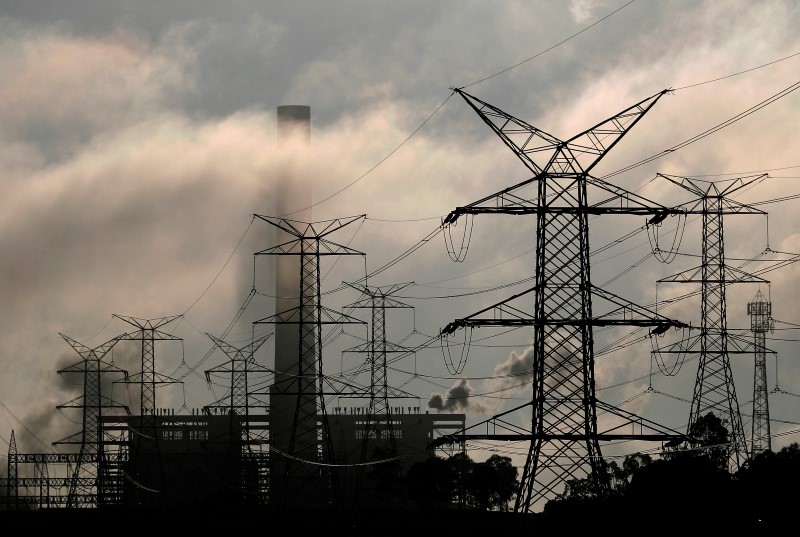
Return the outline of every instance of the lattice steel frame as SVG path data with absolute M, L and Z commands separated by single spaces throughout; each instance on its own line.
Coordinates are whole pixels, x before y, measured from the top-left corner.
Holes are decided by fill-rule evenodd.
M 88 507 L 101 507 L 106 499 L 101 491 L 105 490 L 109 477 L 101 441 L 100 421 L 104 410 L 114 408 L 128 410 L 126 406 L 117 403 L 102 393 L 101 375 L 106 374 L 121 374 L 125 380 L 128 372 L 102 360 L 125 335 L 118 336 L 94 348 L 90 348 L 63 334 L 59 335 L 83 358 L 80 362 L 59 370 L 59 374 L 74 373 L 83 374 L 84 394 L 66 403 L 57 406 L 58 409 L 71 408 L 82 408 L 82 431 L 55 442 L 54 445 L 80 445 L 79 459 L 75 466 L 69 490 L 67 508 Z
M 349 323 L 365 324 L 363 322 L 322 306 L 320 267 L 321 258 L 325 256 L 357 255 L 364 256 L 362 252 L 332 242 L 325 237 L 347 226 L 364 219 L 364 215 L 340 219 L 310 223 L 259 215 L 253 215 L 290 235 L 294 239 L 256 253 L 255 255 L 300 255 L 300 303 L 297 307 L 254 322 L 254 324 L 297 324 L 299 333 L 297 372 L 294 376 L 276 374 L 274 385 L 277 394 L 297 396 L 288 451 L 282 455 L 285 459 L 280 496 L 282 505 L 314 505 L 318 507 L 328 507 L 340 504 L 340 490 L 335 468 L 335 455 L 332 443 L 325 402 L 326 388 L 330 383 L 323 373 L 322 346 L 322 326 Z M 272 476 L 273 484 L 278 476 Z
M 369 341 L 345 352 L 367 353 L 370 370 L 369 399 L 363 432 L 363 437 L 355 488 L 354 507 L 358 507 L 364 481 L 365 464 L 376 457 L 376 451 L 383 459 L 390 459 L 398 455 L 397 441 L 389 402 L 389 398 L 407 398 L 411 395 L 393 388 L 388 385 L 387 355 L 391 353 L 410 353 L 412 349 L 387 341 L 386 336 L 386 309 L 409 309 L 414 308 L 391 296 L 412 284 L 411 283 L 395 284 L 380 287 L 344 282 L 348 285 L 360 291 L 363 295 L 358 301 L 347 306 L 347 309 L 369 309 L 371 313 L 371 336 Z M 397 474 L 392 485 L 396 485 L 394 492 L 399 496 L 399 486 L 401 482 L 400 466 L 396 466 Z M 395 497 L 392 501 L 399 501 L 402 497 Z
M 753 399 L 753 416 L 751 436 L 751 449 L 750 456 L 754 457 L 762 452 L 771 451 L 771 440 L 766 363 L 766 333 L 774 330 L 774 322 L 772 318 L 771 304 L 759 290 L 753 300 L 748 304 L 747 311 L 751 318 L 751 330 L 754 335 L 754 353 L 755 361 Z
M 691 431 L 693 423 L 710 412 L 720 418 L 728 430 L 730 443 L 729 456 L 731 470 L 737 471 L 748 458 L 747 441 L 737 398 L 729 354 L 730 335 L 727 329 L 726 287 L 734 283 L 768 283 L 764 279 L 725 265 L 725 254 L 723 216 L 733 214 L 750 214 L 765 215 L 765 212 L 731 199 L 732 194 L 767 177 L 763 174 L 726 180 L 718 183 L 662 174 L 657 175 L 685 189 L 695 195 L 697 199 L 680 207 L 684 214 L 698 214 L 702 216 L 702 255 L 701 266 L 678 273 L 658 282 L 697 283 L 701 284 L 701 324 L 699 361 L 687 431 Z
M 455 89 L 516 155 L 535 174 L 532 178 L 451 212 L 442 225 L 450 225 L 463 214 L 535 214 L 537 218 L 535 288 L 450 324 L 441 332 L 446 336 L 459 328 L 479 326 L 532 326 L 534 355 L 531 442 L 515 504 L 515 511 L 531 511 L 534 505 L 557 496 L 569 479 L 590 477 L 597 493 L 602 495 L 608 488 L 604 463 L 600 452 L 594 374 L 593 327 L 613 324 L 666 327 L 683 325 L 642 310 L 592 286 L 590 276 L 588 218 L 590 214 L 620 214 L 667 215 L 669 209 L 590 175 L 591 170 L 668 90 L 649 97 L 570 139 L 562 141 L 459 89 Z M 600 295 L 621 307 L 615 314 L 635 311 L 641 314 L 639 320 L 598 318 L 592 312 L 592 296 Z M 534 311 L 532 315 L 507 304 L 529 293 L 534 293 Z M 609 196 L 592 206 L 588 201 L 586 188 L 591 185 Z M 482 313 L 500 309 L 504 318 L 479 318 Z M 535 192 L 526 196 L 526 187 Z
M 157 372 L 155 365 L 155 341 L 182 341 L 182 338 L 166 333 L 160 329 L 183 316 L 179 315 L 150 319 L 145 319 L 129 316 L 112 315 L 133 326 L 139 330 L 124 334 L 121 339 L 141 342 L 141 371 L 117 382 L 128 384 L 138 384 L 141 390 L 140 399 L 140 430 L 134 431 L 130 436 L 135 447 L 129 454 L 128 462 L 134 475 L 128 477 L 143 491 L 157 490 L 162 500 L 168 498 L 161 460 L 160 441 L 155 417 L 157 413 L 156 400 L 156 387 L 181 382 Z M 139 454 L 144 452 L 155 453 L 158 460 L 157 483 L 143 483 L 139 474 L 142 470 Z M 111 489 L 118 491 L 122 490 L 118 483 Z M 156 502 L 155 494 L 150 496 L 150 503 Z M 143 497 L 136 499 L 136 502 L 141 502 Z M 124 501 L 133 501 L 125 496 Z
M 214 343 L 221 350 L 230 358 L 226 364 L 205 371 L 206 381 L 210 384 L 212 374 L 221 373 L 230 375 L 230 387 L 228 393 L 214 402 L 206 406 L 207 409 L 214 408 L 227 409 L 245 417 L 249 416 L 250 408 L 269 408 L 268 403 L 249 390 L 249 376 L 256 373 L 261 374 L 273 373 L 270 369 L 260 366 L 255 360 L 254 356 L 258 349 L 273 335 L 269 333 L 253 340 L 243 347 L 237 347 L 211 334 L 206 334 Z

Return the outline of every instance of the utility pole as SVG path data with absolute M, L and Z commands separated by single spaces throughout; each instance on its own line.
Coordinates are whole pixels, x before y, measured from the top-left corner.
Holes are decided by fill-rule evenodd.
M 750 214 L 765 215 L 765 212 L 732 199 L 731 195 L 766 178 L 765 174 L 714 182 L 660 174 L 657 175 L 694 194 L 698 198 L 677 208 L 685 214 L 697 214 L 702 216 L 702 265 L 660 280 L 660 282 L 701 284 L 701 330 L 695 341 L 687 344 L 688 351 L 700 355 L 687 432 L 691 433 L 693 424 L 709 412 L 721 419 L 728 430 L 730 444 L 728 450 L 731 469 L 736 472 L 749 456 L 729 357 L 731 353 L 749 353 L 749 350 L 728 348 L 732 338 L 727 329 L 726 287 L 734 283 L 769 283 L 764 279 L 725 265 L 725 254 L 723 216 L 734 214 Z M 700 350 L 693 350 L 699 338 Z
M 528 512 L 559 494 L 570 479 L 589 477 L 599 495 L 608 489 L 599 440 L 634 437 L 638 439 L 669 439 L 681 435 L 649 423 L 658 432 L 653 435 L 625 435 L 621 426 L 611 431 L 598 431 L 597 408 L 613 413 L 625 423 L 640 423 L 642 419 L 598 401 L 595 393 L 593 327 L 614 325 L 649 326 L 658 331 L 685 325 L 662 317 L 592 285 L 590 276 L 589 215 L 619 214 L 667 216 L 671 210 L 590 175 L 596 165 L 668 90 L 655 94 L 567 140 L 561 140 L 465 92 L 455 89 L 533 174 L 531 178 L 451 212 L 442 225 L 453 225 L 461 215 L 482 214 L 536 215 L 535 287 L 447 325 L 442 331 L 443 338 L 458 330 L 486 326 L 529 326 L 533 328 L 533 400 L 514 411 L 530 407 L 532 414 L 531 430 L 506 435 L 481 435 L 489 439 L 531 439 L 514 510 Z M 600 202 L 589 204 L 590 189 L 602 197 Z M 607 312 L 595 312 L 600 301 L 610 308 Z M 524 302 L 533 295 L 533 311 Z
M 290 237 L 287 241 L 259 252 L 254 255 L 298 256 L 300 260 L 299 305 L 266 318 L 255 321 L 254 324 L 276 324 L 276 328 L 294 324 L 297 329 L 297 358 L 292 367 L 275 371 L 275 379 L 270 389 L 270 443 L 272 467 L 270 488 L 276 504 L 313 507 L 330 507 L 340 504 L 339 486 L 334 464 L 335 460 L 326 409 L 325 396 L 339 393 L 329 391 L 330 382 L 323 373 L 322 348 L 322 326 L 364 322 L 322 306 L 320 264 L 323 256 L 364 255 L 363 253 L 330 241 L 327 237 L 333 233 L 364 218 L 360 216 L 310 223 L 274 217 L 255 215 Z

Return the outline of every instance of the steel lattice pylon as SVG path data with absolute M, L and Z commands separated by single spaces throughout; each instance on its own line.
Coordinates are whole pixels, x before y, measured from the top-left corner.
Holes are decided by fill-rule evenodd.
M 102 360 L 125 335 L 118 336 L 94 348 L 90 348 L 61 333 L 62 338 L 82 357 L 81 361 L 58 371 L 59 374 L 76 373 L 83 375 L 84 394 L 66 403 L 57 406 L 58 409 L 69 408 L 82 408 L 82 430 L 61 440 L 54 442 L 55 445 L 80 445 L 79 455 L 70 484 L 67 504 L 67 508 L 88 507 L 101 507 L 105 502 L 104 493 L 109 480 L 107 465 L 104 462 L 104 453 L 101 442 L 100 422 L 104 409 L 117 408 L 128 408 L 116 403 L 102 393 L 101 374 L 121 374 L 127 379 L 127 372 Z
M 442 224 L 449 225 L 464 214 L 535 214 L 537 218 L 535 287 L 467 317 L 450 323 L 442 332 L 445 337 L 457 329 L 479 326 L 533 326 L 533 399 L 528 405 L 532 411 L 532 428 L 528 434 L 514 433 L 519 438 L 530 438 L 531 442 L 516 499 L 515 510 L 528 512 L 560 493 L 560 489 L 571 479 L 591 477 L 599 495 L 606 489 L 604 462 L 601 455 L 599 440 L 620 436 L 598 431 L 594 372 L 593 327 L 611 325 L 657 326 L 661 328 L 683 325 L 664 318 L 593 286 L 590 279 L 588 218 L 590 214 L 620 214 L 665 215 L 671 213 L 669 209 L 590 175 L 591 170 L 667 91 L 647 98 L 564 142 L 460 90 L 455 89 L 534 174 L 532 178 L 451 212 Z M 533 313 L 510 304 L 529 298 L 531 292 L 533 296 Z M 629 422 L 637 418 L 607 404 L 604 409 Z M 593 311 L 593 300 L 611 305 L 610 311 L 600 313 Z M 602 200 L 592 205 L 588 200 L 589 187 L 600 192 Z M 480 318 L 481 313 L 502 310 L 502 319 L 495 315 Z
M 771 311 L 771 304 L 759 290 L 753 300 L 748 304 L 747 311 L 751 318 L 751 330 L 754 335 L 755 358 L 753 408 L 753 415 L 750 456 L 753 457 L 765 451 L 771 451 L 771 442 L 766 365 L 766 333 L 773 331 L 774 324 Z
M 291 240 L 259 252 L 254 255 L 299 255 L 301 276 L 299 294 L 300 306 L 254 322 L 285 325 L 289 324 L 298 326 L 298 358 L 295 371 L 276 371 L 271 391 L 271 415 L 276 406 L 274 399 L 282 397 L 294 397 L 294 413 L 288 438 L 285 431 L 273 430 L 276 419 L 270 415 L 270 450 L 280 457 L 272 457 L 274 471 L 271 476 L 271 489 L 280 495 L 278 502 L 284 505 L 300 505 L 316 507 L 328 507 L 340 504 L 339 488 L 325 402 L 326 388 L 330 385 L 323 373 L 322 350 L 322 326 L 363 322 L 322 306 L 321 295 L 320 261 L 322 256 L 365 255 L 361 252 L 332 242 L 325 237 L 348 225 L 363 219 L 363 215 L 349 218 L 309 223 L 258 215 L 254 215 L 292 236 Z M 278 459 L 282 459 L 283 469 L 278 469 Z
M 232 456 L 227 459 L 229 466 L 223 473 L 226 480 L 221 484 L 222 489 L 236 490 L 248 479 L 245 468 L 232 462 L 244 460 L 250 456 L 253 443 L 260 444 L 269 439 L 259 437 L 251 428 L 250 419 L 251 409 L 261 408 L 262 412 L 270 407 L 265 396 L 254 394 L 250 389 L 250 374 L 269 374 L 273 372 L 255 361 L 255 353 L 273 334 L 268 333 L 254 339 L 249 343 L 241 347 L 237 347 L 226 342 L 219 338 L 207 333 L 208 337 L 230 358 L 226 364 L 205 371 L 207 384 L 213 392 L 211 374 L 224 374 L 229 376 L 230 384 L 228 393 L 204 408 L 206 412 L 226 411 L 229 416 L 230 437 L 229 454 L 239 451 L 239 456 Z M 247 496 L 242 489 L 241 500 L 244 504 L 256 498 Z
M 138 424 L 131 422 L 131 448 L 129 462 L 129 470 L 132 474 L 125 477 L 135 486 L 136 494 L 124 494 L 125 502 L 140 503 L 168 502 L 167 482 L 164 477 L 161 459 L 161 443 L 157 426 L 156 387 L 181 382 L 157 372 L 155 366 L 155 341 L 181 341 L 182 338 L 166 333 L 160 329 L 183 316 L 179 315 L 152 319 L 145 319 L 128 316 L 113 316 L 139 329 L 123 335 L 120 339 L 138 341 L 141 345 L 141 371 L 122 380 L 114 381 L 129 384 L 138 384 L 141 390 L 140 399 L 140 414 Z
M 8 478 L 7 482 L 6 499 L 8 510 L 14 510 L 19 508 L 18 462 L 17 458 L 18 454 L 14 430 L 12 428 L 8 450 L 7 473 Z
M 183 316 L 179 315 L 154 319 L 144 319 L 127 316 L 121 316 L 114 314 L 115 317 L 137 328 L 136 332 L 124 334 L 121 339 L 137 341 L 141 342 L 141 371 L 120 382 L 137 384 L 141 386 L 140 404 L 140 412 L 142 416 L 156 415 L 156 390 L 157 386 L 181 382 L 156 372 L 155 365 L 155 341 L 181 341 L 179 337 L 164 332 L 159 329 Z
M 768 283 L 764 279 L 725 265 L 725 254 L 723 216 L 727 214 L 767 214 L 762 211 L 730 199 L 732 194 L 765 178 L 766 174 L 713 182 L 659 174 L 657 175 L 683 188 L 697 196 L 696 200 L 680 207 L 685 214 L 698 214 L 702 216 L 702 257 L 701 266 L 678 273 L 659 282 L 697 283 L 701 284 L 701 331 L 698 337 L 700 345 L 698 370 L 694 388 L 687 432 L 691 432 L 693 424 L 710 412 L 721 419 L 728 430 L 730 443 L 729 454 L 731 469 L 735 472 L 748 458 L 747 443 L 736 393 L 729 355 L 734 352 L 751 352 L 729 347 L 733 340 L 727 328 L 726 286 L 735 283 Z M 694 347 L 694 343 L 689 343 L 688 348 Z
M 365 420 L 360 458 L 355 488 L 354 507 L 358 507 L 364 485 L 365 464 L 376 459 L 391 459 L 398 456 L 397 440 L 391 413 L 390 398 L 408 398 L 411 394 L 390 387 L 388 383 L 387 366 L 387 354 L 392 353 L 411 353 L 410 349 L 386 340 L 386 309 L 414 308 L 390 296 L 412 284 L 408 283 L 377 287 L 345 282 L 348 285 L 362 292 L 362 298 L 346 307 L 350 309 L 362 308 L 371 310 L 371 336 L 370 340 L 347 351 L 367 354 L 370 367 L 369 403 Z M 382 498 L 387 502 L 396 502 L 404 500 L 401 493 L 401 468 L 397 463 L 392 469 L 393 476 L 387 476 L 391 490 L 388 498 Z
M 206 334 L 230 359 L 225 365 L 210 369 L 205 371 L 207 383 L 211 383 L 211 375 L 217 373 L 229 374 L 230 380 L 230 387 L 228 393 L 206 407 L 207 409 L 216 408 L 223 408 L 245 417 L 249 416 L 250 409 L 255 407 L 268 408 L 268 403 L 255 395 L 249 389 L 249 375 L 255 373 L 271 373 L 272 371 L 256 363 L 254 357 L 255 352 L 273 335 L 269 333 L 255 339 L 243 347 L 236 347 L 210 334 Z

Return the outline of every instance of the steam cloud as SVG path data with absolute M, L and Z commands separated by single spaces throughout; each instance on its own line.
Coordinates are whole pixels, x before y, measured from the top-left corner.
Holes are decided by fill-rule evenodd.
M 438 393 L 433 393 L 428 402 L 428 407 L 434 409 L 446 412 L 451 412 L 462 411 L 468 414 L 482 414 L 490 411 L 493 407 L 487 404 L 481 403 L 472 396 L 473 389 L 466 378 L 462 378 L 448 390 L 444 396 Z

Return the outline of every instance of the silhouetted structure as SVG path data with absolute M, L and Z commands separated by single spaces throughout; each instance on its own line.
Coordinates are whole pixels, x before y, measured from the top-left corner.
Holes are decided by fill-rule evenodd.
M 258 320 L 253 324 L 273 324 L 277 326 L 292 326 L 296 331 L 297 351 L 293 370 L 276 370 L 274 382 L 270 389 L 272 405 L 270 448 L 272 454 L 271 491 L 274 496 L 272 503 L 325 507 L 337 506 L 340 501 L 334 450 L 331 441 L 325 400 L 326 396 L 342 394 L 341 389 L 331 385 L 323 374 L 322 349 L 322 326 L 363 322 L 325 307 L 321 304 L 320 275 L 321 258 L 329 256 L 359 255 L 363 253 L 330 241 L 327 237 L 333 233 L 364 218 L 360 216 L 312 223 L 255 215 L 292 237 L 289 241 L 256 253 L 260 255 L 295 256 L 300 259 L 300 272 L 299 305 L 289 310 L 279 311 L 273 316 Z M 292 415 L 287 415 L 284 403 L 288 397 L 295 402 Z M 275 405 L 275 401 L 282 401 L 280 408 Z
M 732 194 L 766 177 L 766 174 L 714 182 L 659 174 L 657 175 L 685 189 L 698 198 L 679 207 L 684 214 L 697 214 L 702 216 L 702 257 L 700 266 L 681 272 L 658 282 L 697 283 L 701 284 L 701 330 L 699 335 L 686 344 L 686 352 L 699 354 L 699 361 L 687 431 L 691 431 L 693 423 L 711 411 L 721 419 L 729 431 L 730 447 L 730 463 L 735 471 L 748 459 L 748 451 L 729 358 L 730 353 L 750 354 L 749 342 L 743 340 L 741 345 L 728 346 L 735 340 L 727 328 L 726 287 L 735 283 L 768 283 L 764 279 L 726 265 L 725 258 L 723 216 L 734 214 L 767 214 L 760 210 L 729 198 Z M 701 348 L 696 349 L 698 341 Z
M 662 330 L 683 324 L 659 316 L 592 285 L 590 276 L 589 215 L 612 214 L 651 215 L 666 216 L 671 210 L 590 175 L 593 168 L 652 107 L 667 90 L 647 98 L 568 140 L 561 140 L 461 90 L 455 89 L 533 174 L 531 178 L 451 212 L 442 225 L 453 225 L 461 215 L 487 214 L 536 215 L 535 287 L 450 324 L 442 330 L 443 336 L 480 326 L 529 326 L 533 328 L 533 392 L 531 402 L 488 420 L 486 428 L 497 432 L 476 437 L 502 439 L 531 439 L 514 510 L 528 512 L 557 495 L 568 480 L 590 476 L 598 493 L 607 489 L 599 440 L 617 438 L 623 424 L 642 423 L 641 418 L 599 402 L 595 396 L 593 327 L 616 325 L 651 326 Z M 529 407 L 533 414 L 530 432 L 508 422 L 507 414 Z M 609 411 L 622 421 L 608 431 L 598 431 L 597 408 Z M 656 435 L 628 435 L 640 439 L 673 439 L 678 433 L 659 427 Z M 590 188 L 602 198 L 598 203 L 589 203 Z M 605 303 L 610 309 L 597 314 L 598 303 Z M 533 312 L 528 304 L 519 304 L 533 295 Z M 463 438 L 476 438 L 466 432 Z
M 765 451 L 771 451 L 771 442 L 766 363 L 766 332 L 773 332 L 774 324 L 772 317 L 771 304 L 759 290 L 747 307 L 748 314 L 751 318 L 751 330 L 754 335 L 754 356 L 755 360 L 753 398 L 753 414 L 750 457 L 752 458 Z
M 388 505 L 398 506 L 404 503 L 401 479 L 403 472 L 398 449 L 398 435 L 408 430 L 404 428 L 396 430 L 395 424 L 401 424 L 393 414 L 389 399 L 409 399 L 415 396 L 390 386 L 388 382 L 387 355 L 396 353 L 411 354 L 412 350 L 386 340 L 386 309 L 409 309 L 413 307 L 392 297 L 392 295 L 412 284 L 396 284 L 379 287 L 344 282 L 362 293 L 362 297 L 354 303 L 349 305 L 347 309 L 367 309 L 371 312 L 370 340 L 347 351 L 366 354 L 370 373 L 370 381 L 367 388 L 369 400 L 366 412 L 358 423 L 356 439 L 361 434 L 362 444 L 353 492 L 352 504 L 355 508 L 363 504 L 384 507 Z M 375 465 L 375 461 L 390 461 Z M 353 460 L 348 453 L 345 459 Z
M 90 348 L 61 333 L 62 338 L 83 358 L 80 362 L 59 370 L 59 374 L 74 373 L 83 374 L 83 395 L 57 407 L 58 409 L 71 408 L 82 408 L 82 430 L 61 440 L 54 442 L 54 445 L 80 445 L 80 450 L 69 489 L 67 507 L 95 507 L 103 504 L 106 498 L 97 491 L 107 490 L 108 466 L 105 462 L 101 441 L 100 423 L 105 409 L 123 409 L 129 413 L 128 408 L 115 402 L 102 393 L 102 374 L 117 374 L 127 378 L 127 372 L 102 360 L 125 335 L 118 336 L 94 348 Z

